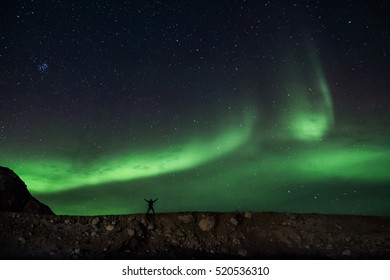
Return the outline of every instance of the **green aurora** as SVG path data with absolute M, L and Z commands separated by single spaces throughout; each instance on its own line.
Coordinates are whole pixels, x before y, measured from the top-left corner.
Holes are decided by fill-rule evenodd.
M 73 161 L 65 158 L 61 160 L 50 159 L 40 160 L 26 160 L 21 163 L 17 167 L 18 172 L 28 183 L 30 191 L 37 194 L 42 193 L 51 193 L 97 185 L 115 182 L 128 181 L 161 175 L 172 172 L 176 172 L 193 168 L 210 161 L 228 154 L 242 146 L 249 139 L 254 123 L 254 118 L 248 113 L 246 113 L 243 120 L 243 124 L 236 127 L 228 128 L 213 139 L 197 139 L 194 137 L 191 142 L 183 145 L 179 145 L 166 150 L 159 150 L 140 153 L 123 153 L 113 158 L 98 161 L 85 165 L 81 170 L 77 170 Z M 16 164 L 10 164 L 12 167 Z
M 319 58 L 315 55 L 312 47 L 310 53 L 312 53 L 310 61 L 312 62 L 311 68 L 313 71 L 307 73 L 295 66 L 286 67 L 285 80 L 285 91 L 287 98 L 285 108 L 288 108 L 288 113 L 283 116 L 284 125 L 294 139 L 306 141 L 316 141 L 321 139 L 329 130 L 332 126 L 334 121 L 333 112 L 333 104 L 330 90 L 320 63 Z M 279 109 L 282 111 L 283 107 Z
M 335 123 L 331 93 L 318 59 L 312 58 L 313 64 L 310 75 L 306 75 L 293 66 L 285 79 L 285 90 L 281 94 L 288 97 L 277 109 L 279 127 L 271 129 L 263 126 L 261 106 L 250 103 L 236 113 L 232 121 L 226 120 L 219 130 L 206 136 L 188 135 L 187 140 L 170 146 L 144 150 L 124 147 L 120 153 L 80 164 L 75 158 L 56 155 L 37 155 L 21 160 L 11 152 L 3 158 L 3 163 L 17 172 L 33 194 L 46 203 L 58 214 L 90 215 L 136 213 L 145 211 L 144 198 L 153 197 L 160 198 L 155 210 L 160 212 L 183 211 L 232 211 L 237 210 L 311 212 L 377 215 L 390 216 L 390 208 L 388 204 L 390 175 L 390 151 L 388 135 L 382 136 L 382 143 L 373 136 L 356 142 L 354 134 L 341 131 L 342 123 Z

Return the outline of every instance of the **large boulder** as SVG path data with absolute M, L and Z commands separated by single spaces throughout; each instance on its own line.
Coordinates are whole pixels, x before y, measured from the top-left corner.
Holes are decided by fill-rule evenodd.
M 26 213 L 45 214 L 49 214 L 54 215 L 51 209 L 46 205 L 40 202 L 30 194 L 25 183 L 20 179 L 18 175 L 8 168 L 0 166 L 0 211 L 7 212 L 21 212 Z

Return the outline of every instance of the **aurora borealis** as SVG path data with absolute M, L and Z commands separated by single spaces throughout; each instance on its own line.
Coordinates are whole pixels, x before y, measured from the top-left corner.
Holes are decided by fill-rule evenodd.
M 385 19 L 388 5 L 381 1 L 354 1 L 350 3 L 330 3 L 326 1 L 180 1 L 136 1 L 114 4 L 104 1 L 46 1 L 42 2 L 6 1 L 1 4 L 0 69 L 0 165 L 13 169 L 25 182 L 32 193 L 59 214 L 82 215 L 138 213 L 146 210 L 145 198 L 157 198 L 156 212 L 189 211 L 278 211 L 376 215 L 390 216 L 390 187 L 389 64 L 390 31 Z

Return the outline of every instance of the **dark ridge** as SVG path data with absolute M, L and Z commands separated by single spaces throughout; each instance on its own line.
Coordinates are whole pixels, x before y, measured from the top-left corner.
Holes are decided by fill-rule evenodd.
M 40 202 L 30 194 L 25 183 L 21 180 L 17 174 L 10 169 L 5 167 L 0 167 L 0 212 L 19 212 L 28 213 L 43 214 L 54 215 L 51 209 L 46 205 Z

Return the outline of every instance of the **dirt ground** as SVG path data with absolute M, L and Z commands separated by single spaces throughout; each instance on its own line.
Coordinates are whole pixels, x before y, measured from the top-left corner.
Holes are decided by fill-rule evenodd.
M 0 258 L 5 259 L 237 259 L 242 258 L 251 259 L 390 259 L 390 218 L 358 216 L 268 213 L 211 213 L 197 212 L 148 215 L 143 214 L 87 217 L 83 216 L 63 216 L 0 212 Z

